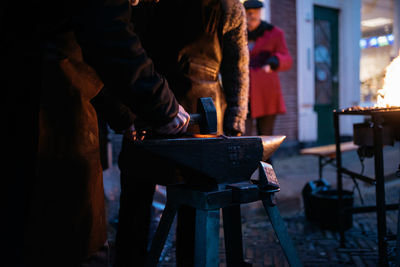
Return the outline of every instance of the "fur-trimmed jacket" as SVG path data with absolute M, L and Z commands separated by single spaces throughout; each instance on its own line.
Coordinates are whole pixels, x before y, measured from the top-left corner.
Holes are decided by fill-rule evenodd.
M 219 127 L 219 133 L 232 134 L 243 133 L 248 106 L 249 66 L 249 55 L 247 45 L 247 36 L 245 12 L 243 5 L 239 0 L 170 0 L 160 2 L 156 4 L 141 4 L 133 10 L 132 16 L 136 31 L 140 37 L 144 47 L 155 64 L 157 71 L 165 75 L 171 88 L 178 100 L 189 113 L 195 113 L 197 108 L 197 99 L 201 97 L 212 97 L 217 108 Z M 197 129 L 188 129 L 195 132 Z

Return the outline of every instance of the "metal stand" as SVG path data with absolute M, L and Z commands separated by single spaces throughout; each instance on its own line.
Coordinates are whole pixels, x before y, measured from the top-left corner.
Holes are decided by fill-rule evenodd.
M 166 239 L 177 211 L 180 205 L 186 205 L 196 208 L 195 244 L 194 265 L 200 267 L 204 267 L 219 266 L 219 243 L 220 209 L 222 209 L 227 266 L 251 266 L 251 264 L 245 261 L 243 255 L 242 233 L 241 224 L 240 204 L 253 202 L 261 200 L 264 206 L 288 262 L 290 266 L 302 266 L 285 224 L 273 200 L 274 194 L 277 190 L 268 191 L 259 189 L 258 186 L 249 182 L 243 182 L 227 185 L 221 190 L 203 192 L 187 186 L 178 186 L 180 185 L 167 186 L 167 199 L 166 206 L 151 245 L 147 260 L 147 266 L 156 266 L 159 260 Z
M 386 216 L 386 210 L 396 209 L 399 205 L 395 204 L 385 204 L 384 171 L 383 148 L 383 126 L 382 126 L 384 114 L 377 112 L 347 112 L 333 111 L 334 121 L 336 148 L 337 179 L 337 183 L 339 202 L 340 206 L 343 207 L 343 197 L 342 192 L 343 188 L 342 179 L 342 174 L 350 175 L 351 177 L 365 181 L 375 185 L 376 206 L 360 207 L 354 207 L 349 210 L 342 211 L 353 213 L 376 212 L 377 216 L 377 229 L 379 253 L 379 266 L 388 266 L 387 251 L 387 239 Z M 340 128 L 339 115 L 370 115 L 373 125 L 373 142 L 375 169 L 375 177 L 373 178 L 358 174 L 350 170 L 346 169 L 342 166 L 342 161 L 340 145 Z M 343 248 L 345 245 L 345 236 L 343 227 L 341 227 L 340 234 L 340 243 Z
M 396 242 L 395 259 L 395 265 L 396 267 L 400 267 L 400 202 L 399 200 L 398 209 L 398 213 L 397 230 L 397 238 Z

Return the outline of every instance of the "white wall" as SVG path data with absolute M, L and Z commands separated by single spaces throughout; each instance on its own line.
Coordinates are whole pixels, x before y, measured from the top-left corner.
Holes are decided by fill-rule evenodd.
M 297 72 L 298 70 L 298 96 L 299 118 L 298 124 L 299 132 L 299 141 L 304 142 L 317 140 L 317 114 L 313 111 L 315 90 L 314 85 L 314 65 L 313 8 L 316 5 L 339 9 L 339 108 L 346 108 L 351 106 L 358 105 L 360 97 L 359 69 L 360 55 L 359 41 L 361 37 L 360 23 L 361 17 L 361 0 L 302 0 L 297 2 L 297 27 L 298 61 Z M 340 126 L 342 135 L 352 135 L 352 124 L 362 119 L 355 116 L 340 116 L 341 125 Z
M 317 118 L 316 114 L 313 110 L 314 104 L 314 71 L 313 28 L 313 15 L 312 0 L 304 0 L 300 1 L 296 1 L 297 17 L 297 51 L 298 93 L 298 106 L 299 110 L 298 119 L 298 137 L 299 141 L 315 141 L 317 138 Z
M 341 8 L 339 24 L 339 109 L 346 108 L 360 104 L 360 81 L 359 77 L 360 69 L 360 60 L 361 50 L 359 44 L 361 37 L 361 0 L 341 0 Z M 341 134 L 349 135 L 353 135 L 353 124 L 362 121 L 362 116 L 341 116 L 340 121 Z
M 270 4 L 270 0 L 263 0 L 264 5 L 263 9 L 264 9 L 262 13 L 262 19 L 268 22 L 271 22 L 271 13 Z
M 392 55 L 393 57 L 397 57 L 399 55 L 400 49 L 400 0 L 394 0 L 395 2 L 394 18 L 393 25 L 393 33 L 395 37 L 394 44 L 392 48 Z

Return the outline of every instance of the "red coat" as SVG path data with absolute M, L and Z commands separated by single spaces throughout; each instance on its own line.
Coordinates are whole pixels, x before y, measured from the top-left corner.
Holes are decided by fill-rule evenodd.
M 292 59 L 288 51 L 283 31 L 275 26 L 270 30 L 266 30 L 262 36 L 256 39 L 253 48 L 250 52 L 250 91 L 249 96 L 251 117 L 255 118 L 267 115 L 278 114 L 286 113 L 285 103 L 282 95 L 278 72 L 279 71 L 285 71 L 291 68 L 292 64 Z M 261 68 L 263 64 L 261 63 L 266 61 L 266 55 L 275 56 L 279 59 L 279 67 L 274 71 L 267 73 Z

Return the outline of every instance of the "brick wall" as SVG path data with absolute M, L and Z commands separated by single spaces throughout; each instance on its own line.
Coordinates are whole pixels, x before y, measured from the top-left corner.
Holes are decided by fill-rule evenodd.
M 287 141 L 293 141 L 297 140 L 298 127 L 297 123 L 298 119 L 297 96 L 297 54 L 296 13 L 296 0 L 270 0 L 271 8 L 271 23 L 279 27 L 284 31 L 289 51 L 293 59 L 293 65 L 290 70 L 279 74 L 282 88 L 283 95 L 287 109 L 287 113 L 283 115 L 278 115 L 276 123 L 274 133 L 279 135 L 282 134 L 287 136 Z

